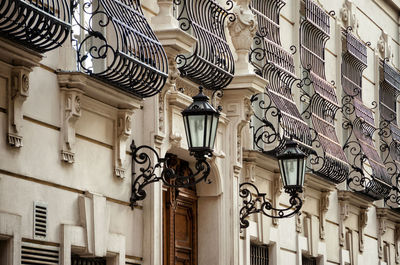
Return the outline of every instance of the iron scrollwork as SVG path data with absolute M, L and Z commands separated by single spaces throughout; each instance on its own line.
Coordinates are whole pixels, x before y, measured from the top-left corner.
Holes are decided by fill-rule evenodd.
M 71 22 L 70 9 L 67 0 L 55 0 L 49 1 L 39 0 L 35 1 L 29 0 L 2 0 L 0 3 L 0 35 L 12 40 L 33 50 L 42 53 L 52 50 L 62 45 L 69 35 L 71 30 Z
M 258 29 L 253 42 L 253 46 L 249 55 L 249 60 L 255 67 L 257 73 L 269 81 L 264 93 L 254 95 L 251 99 L 254 111 L 253 120 L 251 125 L 253 132 L 253 139 L 255 148 L 265 153 L 279 153 L 285 145 L 285 138 L 292 136 L 300 143 L 303 151 L 308 154 L 312 151 L 310 146 L 311 142 L 311 137 L 308 126 L 303 120 L 298 110 L 291 94 L 291 90 L 295 83 L 303 81 L 295 76 L 295 70 L 293 54 L 297 50 L 295 46 L 290 47 L 291 54 L 281 47 L 279 19 L 279 13 L 285 4 L 285 2 L 280 0 L 269 1 L 251 0 L 251 9 L 257 17 L 258 23 Z
M 161 44 L 150 27 L 143 13 L 139 0 L 73 0 L 72 4 L 74 23 L 74 30 L 85 33 L 79 35 L 75 32 L 78 67 L 81 71 L 110 84 L 128 93 L 141 98 L 150 97 L 160 92 L 164 85 L 168 76 L 167 56 Z
M 240 184 L 239 191 L 239 195 L 243 201 L 243 205 L 240 210 L 240 227 L 243 229 L 249 227 L 249 222 L 247 218 L 250 214 L 262 213 L 262 214 L 272 218 L 285 218 L 290 217 L 298 213 L 302 206 L 302 201 L 298 194 L 303 191 L 300 189 L 288 189 L 284 190 L 290 195 L 289 204 L 291 205 L 284 209 L 274 208 L 271 202 L 266 199 L 266 193 L 260 193 L 258 189 L 254 184 L 247 182 L 244 183 Z M 272 214 L 275 212 L 277 214 Z
M 177 17 L 181 29 L 193 35 L 198 40 L 192 54 L 180 54 L 175 58 L 181 75 L 211 90 L 217 90 L 226 87 L 232 80 L 234 72 L 234 59 L 226 38 L 224 27 L 225 20 L 234 21 L 235 17 L 234 14 L 229 12 L 233 7 L 233 2 L 229 0 L 226 1 L 227 8 L 222 7 L 214 0 L 195 1 L 187 0 L 174 0 L 175 7 L 178 12 Z
M 348 162 L 337 137 L 335 129 L 335 117 L 340 109 L 335 91 L 334 84 L 326 80 L 325 69 L 325 44 L 329 38 L 330 28 L 330 16 L 312 0 L 305 0 L 305 16 L 301 23 L 300 30 L 300 57 L 303 68 L 303 81 L 297 84 L 302 93 L 300 100 L 306 106 L 301 115 L 312 124 L 311 132 L 312 136 L 312 147 L 318 152 L 310 157 L 311 170 L 316 174 L 334 183 L 341 183 L 347 178 L 349 171 L 349 167 Z
M 168 168 L 168 158 L 161 158 L 155 149 L 146 145 L 138 146 L 138 148 L 133 141 L 130 147 L 132 152 L 132 192 L 130 200 L 130 204 L 132 208 L 137 205 L 137 201 L 145 199 L 147 194 L 144 188 L 148 185 L 155 182 L 162 181 L 164 185 L 176 188 L 188 187 L 193 186 L 202 181 L 209 183 L 211 182 L 207 178 L 210 173 L 211 168 L 206 158 L 213 155 L 210 153 L 198 153 L 194 154 L 196 159 L 195 168 L 195 172 L 189 176 L 185 176 L 177 175 L 172 168 Z M 138 176 L 136 175 L 135 168 L 135 163 L 141 165 Z M 157 175 L 157 170 L 161 170 L 161 174 Z
M 343 122 L 342 127 L 347 131 L 348 137 L 343 147 L 347 152 L 352 161 L 352 167 L 347 182 L 349 188 L 356 191 L 361 191 L 366 194 L 375 199 L 385 198 L 389 194 L 391 187 L 391 178 L 386 169 L 385 165 L 374 146 L 372 138 L 375 132 L 379 131 L 380 135 L 386 133 L 381 129 L 375 128 L 372 109 L 365 106 L 362 101 L 362 73 L 367 65 L 367 46 L 355 38 L 348 28 L 343 34 L 346 38 L 346 42 L 347 52 L 343 55 L 342 72 L 342 84 L 345 94 L 342 100 L 342 104 Z M 373 108 L 377 107 L 376 101 L 372 103 Z M 380 149 L 385 149 L 382 145 Z

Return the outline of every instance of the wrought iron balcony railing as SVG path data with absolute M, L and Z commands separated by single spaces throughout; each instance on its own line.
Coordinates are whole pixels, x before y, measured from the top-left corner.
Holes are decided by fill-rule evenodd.
M 52 50 L 62 45 L 69 35 L 71 30 L 71 22 L 70 9 L 67 0 L 2 0 L 0 3 L 0 36 L 7 38 L 37 52 L 42 53 Z
M 267 153 L 271 152 L 273 153 L 280 152 L 285 145 L 285 139 L 292 137 L 301 143 L 305 152 L 310 153 L 312 139 L 309 127 L 303 120 L 291 94 L 291 89 L 294 83 L 302 82 L 295 75 L 295 69 L 293 55 L 282 48 L 280 44 L 279 17 L 279 12 L 286 2 L 279 0 L 270 0 L 266 1 L 256 0 L 251 0 L 251 9 L 256 16 L 258 21 L 258 28 L 250 56 L 250 62 L 256 67 L 256 72 L 269 81 L 265 93 L 256 95 L 251 99 L 255 112 L 252 123 L 253 133 L 255 148 Z
M 353 36 L 349 28 L 343 34 L 346 39 L 346 51 L 342 59 L 342 86 L 345 93 L 342 99 L 343 107 L 343 116 L 344 120 L 343 127 L 348 130 L 348 137 L 344 146 L 352 163 L 352 170 L 349 175 L 348 182 L 349 188 L 362 192 L 376 199 L 380 199 L 385 197 L 389 194 L 391 187 L 391 177 L 388 173 L 384 164 L 373 142 L 373 134 L 378 130 L 375 126 L 374 115 L 371 109 L 365 106 L 362 101 L 362 73 L 367 66 L 367 47 Z
M 81 71 L 112 85 L 130 94 L 143 98 L 155 95 L 163 88 L 167 78 L 168 66 L 166 53 L 150 27 L 143 13 L 139 0 L 72 0 L 74 23 L 73 29 L 76 44 L 78 67 Z
M 337 112 L 340 108 L 337 98 L 334 86 L 330 82 L 326 81 L 325 68 L 325 44 L 329 38 L 330 26 L 330 16 L 317 4 L 311 0 L 304 0 L 305 15 L 300 26 L 300 58 L 306 77 L 302 88 L 303 94 L 300 100 L 307 106 L 302 115 L 312 123 L 313 145 L 317 150 L 317 155 L 311 157 L 311 161 L 314 173 L 334 183 L 340 183 L 347 179 L 349 171 L 349 165 L 338 139 L 335 128 L 335 117 Z M 311 91 L 305 91 L 305 87 Z
M 380 117 L 380 149 L 382 156 L 383 162 L 386 167 L 388 173 L 391 177 L 392 189 L 389 195 L 385 199 L 386 204 L 391 207 L 396 208 L 400 206 L 400 178 L 399 180 L 400 172 L 400 130 L 397 124 L 397 117 L 396 113 L 397 107 L 397 99 L 400 94 L 400 74 L 385 61 L 384 60 L 381 69 L 381 78 L 379 95 Z
M 234 59 L 226 38 L 224 26 L 226 19 L 233 21 L 236 17 L 231 13 L 229 13 L 233 6 L 233 2 L 229 0 L 226 1 L 228 8 L 226 9 L 220 5 L 214 0 L 174 0 L 175 5 L 178 12 L 177 16 L 181 29 L 192 34 L 197 40 L 193 53 L 186 55 L 182 54 L 178 55 L 176 60 L 181 74 L 196 83 L 213 90 L 218 90 L 224 88 L 231 82 L 234 72 Z

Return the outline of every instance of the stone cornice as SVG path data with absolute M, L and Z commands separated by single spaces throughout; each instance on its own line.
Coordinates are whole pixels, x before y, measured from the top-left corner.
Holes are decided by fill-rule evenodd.
M 141 99 L 123 91 L 106 83 L 100 81 L 92 77 L 80 72 L 57 72 L 57 76 L 60 88 L 76 88 L 82 90 L 84 94 L 95 99 L 112 106 L 121 109 L 137 109 L 141 107 L 142 103 L 142 99 Z
M 371 205 L 372 207 L 373 199 L 365 195 L 360 194 L 353 191 L 347 191 L 341 190 L 343 191 L 338 191 L 338 200 L 341 201 L 345 202 L 357 207 L 362 208 L 369 208 Z
M 4 38 L 0 38 L 0 60 L 12 65 L 17 66 L 24 66 L 30 68 L 35 67 L 33 66 L 38 66 L 42 58 L 42 55 L 29 49 L 25 47 L 12 42 Z
M 243 161 L 246 162 L 252 162 L 256 164 L 257 166 L 275 173 L 279 173 L 279 167 L 278 162 L 276 158 L 270 155 L 265 154 L 259 151 L 253 150 L 244 150 L 243 153 Z

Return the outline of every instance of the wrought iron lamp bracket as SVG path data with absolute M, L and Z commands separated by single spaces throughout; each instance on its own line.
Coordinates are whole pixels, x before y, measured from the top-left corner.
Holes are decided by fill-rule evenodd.
M 283 218 L 290 217 L 294 215 L 299 212 L 302 206 L 302 201 L 298 194 L 302 192 L 302 189 L 298 188 L 292 189 L 288 188 L 284 191 L 290 195 L 289 202 L 290 206 L 286 208 L 281 209 L 273 207 L 272 203 L 266 199 L 266 193 L 260 193 L 257 187 L 253 183 L 245 182 L 239 185 L 239 195 L 243 200 L 243 205 L 240 210 L 240 227 L 243 229 L 249 227 L 249 222 L 246 218 L 252 214 L 261 213 L 271 218 Z
M 137 205 L 137 201 L 145 199 L 147 194 L 144 188 L 151 183 L 162 181 L 164 185 L 174 188 L 178 188 L 194 186 L 198 183 L 202 181 L 209 183 L 211 182 L 206 178 L 209 176 L 211 167 L 206 158 L 212 156 L 212 152 L 201 152 L 191 153 L 196 159 L 195 167 L 196 172 L 189 176 L 182 176 L 175 173 L 173 169 L 168 167 L 168 158 L 161 158 L 158 154 L 156 150 L 151 147 L 146 145 L 136 146 L 133 140 L 130 147 L 132 152 L 132 192 L 130 200 L 130 205 L 132 208 Z M 140 167 L 138 175 L 135 171 L 135 164 L 143 165 Z M 161 170 L 161 174 L 157 175 L 156 170 Z

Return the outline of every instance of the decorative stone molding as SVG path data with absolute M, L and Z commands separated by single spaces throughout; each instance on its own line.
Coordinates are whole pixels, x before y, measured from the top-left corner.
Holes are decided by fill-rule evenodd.
M 329 195 L 330 197 L 330 191 L 326 191 L 321 193 L 320 204 L 319 202 L 320 210 L 319 208 L 320 216 L 320 223 L 319 221 L 320 227 L 320 237 L 323 241 L 325 239 L 326 235 L 325 231 L 326 223 L 326 214 L 329 208 L 330 202 Z
M 84 92 L 79 89 L 73 88 L 71 89 L 61 89 L 61 98 L 62 96 L 61 105 L 62 110 L 61 129 L 61 160 L 68 163 L 74 163 L 75 159 L 75 126 L 77 122 L 81 115 L 81 99 Z
M 362 196 L 352 191 L 338 191 L 338 197 L 340 210 L 339 229 L 339 242 L 340 246 L 344 246 L 346 233 L 346 227 L 345 222 L 349 216 L 350 207 L 352 207 L 352 211 L 358 215 L 358 236 L 359 240 L 358 249 L 361 253 L 364 249 L 364 231 L 368 221 L 368 208 L 372 205 L 373 199 L 365 196 Z M 359 254 L 354 252 L 350 255 L 352 255 L 354 259 Z
M 379 54 L 382 58 L 386 58 L 390 61 L 393 61 L 393 57 L 392 48 L 390 44 L 389 46 L 389 40 L 390 36 L 384 31 L 382 29 L 381 34 L 381 35 L 378 41 L 377 46 L 377 47 Z
M 383 237 L 387 230 L 387 213 L 384 209 L 380 208 L 379 210 L 379 207 L 376 211 L 378 227 L 378 255 L 379 259 L 382 259 L 384 250 L 384 246 Z
M 254 183 L 255 181 L 255 175 L 256 163 L 253 159 L 247 160 L 249 159 L 244 159 L 243 164 L 244 162 L 243 170 L 244 168 L 244 179 L 246 182 L 250 182 Z
M 23 146 L 23 137 L 21 132 L 22 130 L 23 114 L 22 110 L 23 104 L 29 95 L 29 74 L 31 70 L 27 67 L 21 66 L 17 66 L 12 68 L 11 75 L 11 83 L 9 96 L 8 113 L 8 131 L 7 136 L 9 145 L 18 148 Z
M 394 238 L 395 248 L 395 260 L 396 264 L 400 264 L 400 224 L 398 223 L 396 223 L 395 228 Z
M 368 208 L 362 208 L 360 209 L 359 218 L 359 251 L 362 252 L 364 251 L 364 236 L 365 238 L 364 231 L 368 221 Z
M 132 118 L 133 110 L 118 110 L 117 121 L 117 132 L 115 154 L 115 174 L 117 177 L 124 178 L 125 174 L 125 162 L 126 156 L 127 142 L 131 134 L 132 130 Z
M 272 204 L 275 209 L 279 208 L 279 200 L 281 193 L 282 195 L 283 188 L 283 184 L 280 177 L 280 174 L 275 174 L 273 182 L 272 191 L 273 189 L 272 198 Z M 277 226 L 279 223 L 279 219 L 277 218 L 273 218 L 272 221 L 273 225 Z M 273 215 L 277 215 L 277 213 L 278 212 L 274 211 Z
M 21 224 L 22 216 L 14 214 L 5 212 L 0 212 L 0 234 L 4 240 L 4 236 L 8 241 L 8 250 L 12 251 L 8 251 L 6 260 L 10 262 L 6 264 L 13 264 L 17 265 L 21 264 L 21 244 L 22 228 Z
M 234 47 L 235 47 L 237 55 L 237 60 L 235 66 L 235 74 L 239 75 L 253 73 L 254 71 L 248 60 L 248 54 L 257 30 L 257 21 L 254 14 L 249 8 L 250 0 L 237 0 L 236 2 L 237 4 L 232 10 L 236 17 L 234 21 L 229 23 L 228 26 L 232 41 Z
M 302 216 L 300 212 L 299 213 L 295 215 L 295 219 L 296 231 L 298 233 L 302 233 L 303 229 L 302 218 Z
M 89 192 L 85 192 L 84 196 L 79 196 L 78 201 L 80 221 L 80 226 L 69 225 L 63 224 L 61 231 L 62 244 L 61 245 L 61 254 L 60 265 L 71 265 L 71 248 L 78 248 L 82 250 L 84 255 L 99 257 L 104 257 L 109 256 L 109 253 L 117 253 L 112 264 L 121 265 L 125 265 L 125 247 L 126 249 L 125 237 L 122 235 L 111 233 L 109 231 L 110 213 L 106 204 L 106 198 L 102 195 Z
M 345 222 L 349 216 L 349 206 L 345 201 L 341 200 L 339 203 L 340 218 L 339 219 L 339 243 L 342 248 L 345 244 L 346 237 Z
M 342 7 L 340 11 L 341 19 L 343 23 L 343 26 L 346 28 L 350 26 L 354 32 L 358 35 L 359 22 L 356 16 L 356 6 L 353 2 L 352 0 L 345 0 Z

